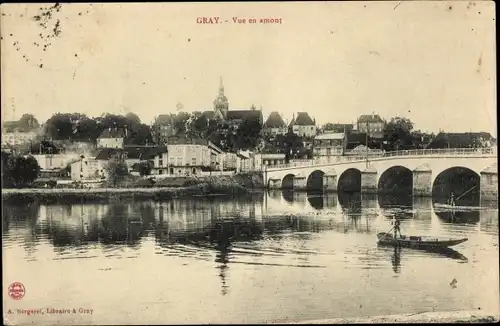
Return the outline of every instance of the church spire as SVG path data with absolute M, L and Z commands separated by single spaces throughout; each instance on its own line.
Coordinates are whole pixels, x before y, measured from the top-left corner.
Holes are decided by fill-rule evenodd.
M 220 80 L 219 93 L 220 95 L 224 95 L 224 89 L 222 76 L 221 75 Z

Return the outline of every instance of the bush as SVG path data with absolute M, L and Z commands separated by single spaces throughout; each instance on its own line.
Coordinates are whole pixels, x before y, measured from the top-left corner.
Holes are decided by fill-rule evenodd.
M 40 172 L 40 167 L 36 159 L 31 156 L 24 157 L 22 156 L 12 155 L 6 152 L 2 152 L 2 187 L 17 187 L 26 186 L 33 183 L 34 180 L 36 180 Z

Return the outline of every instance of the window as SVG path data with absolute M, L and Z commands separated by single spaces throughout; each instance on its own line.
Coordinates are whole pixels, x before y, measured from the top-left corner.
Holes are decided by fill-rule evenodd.
M 173 168 L 170 168 L 170 174 L 173 175 L 174 173 L 174 172 Z
M 193 175 L 194 174 L 196 174 L 196 170 L 194 167 L 192 170 Z
M 492 174 L 487 174 L 487 183 L 489 184 L 493 184 L 494 182 L 493 183 L 493 178 Z
M 196 165 L 197 161 L 196 163 L 196 157 L 193 157 L 192 160 L 192 165 Z
M 159 175 L 162 175 L 163 174 L 163 170 L 160 169 L 158 172 Z

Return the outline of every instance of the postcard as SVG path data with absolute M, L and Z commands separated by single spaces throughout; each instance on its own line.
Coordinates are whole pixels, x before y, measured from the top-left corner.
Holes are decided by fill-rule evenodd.
M 310 1 L 304 2 L 120 3 L 9 3 L 0 6 L 1 63 L 3 320 L 6 325 L 95 325 L 448 322 L 499 322 L 498 201 L 495 4 L 491 1 Z

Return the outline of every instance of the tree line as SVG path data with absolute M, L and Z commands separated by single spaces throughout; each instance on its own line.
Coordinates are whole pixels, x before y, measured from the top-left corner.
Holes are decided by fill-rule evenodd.
M 87 115 L 79 113 L 56 113 L 45 122 L 43 132 L 44 136 L 54 140 L 67 140 L 87 142 L 95 142 L 104 130 L 111 128 L 117 128 L 121 130 L 127 130 L 127 134 L 125 138 L 125 143 L 132 145 L 142 145 L 151 144 L 153 140 L 150 128 L 147 124 L 142 123 L 139 117 L 133 113 L 129 113 L 125 115 L 121 115 L 106 113 L 98 117 L 88 117 Z

